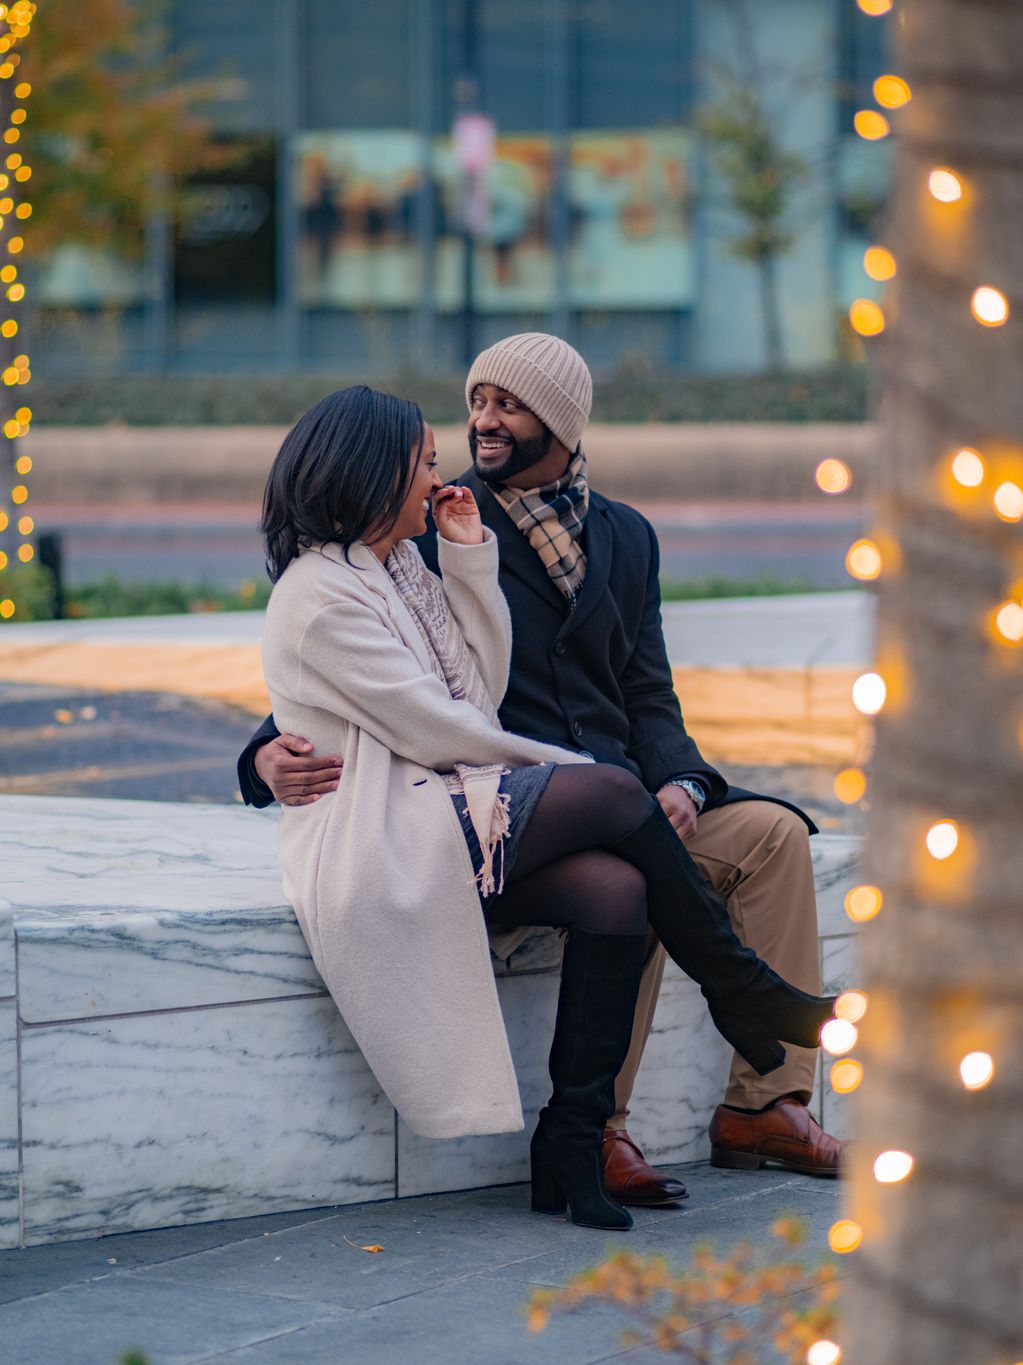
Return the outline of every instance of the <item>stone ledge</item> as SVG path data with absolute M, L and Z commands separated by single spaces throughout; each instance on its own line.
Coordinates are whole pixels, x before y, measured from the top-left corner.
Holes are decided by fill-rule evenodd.
M 3 797 L 0 847 L 13 908 L 0 901 L 0 1247 L 176 1224 L 502 1183 L 526 1178 L 528 1125 L 547 1094 L 546 1056 L 553 1025 L 561 942 L 553 931 L 541 931 L 495 970 L 522 1092 L 527 1132 L 446 1142 L 419 1139 L 398 1120 L 324 991 L 290 909 L 281 897 L 270 812 L 145 802 Z M 714 1031 L 695 984 L 670 967 L 635 1100 L 636 1130 L 655 1161 L 695 1160 L 707 1155 L 706 1126 L 727 1072 L 729 1050 Z M 825 975 L 832 984 L 847 979 L 853 929 L 842 910 L 842 897 L 855 876 L 858 840 L 820 835 L 813 842 Z M 830 1125 L 836 1100 L 820 1086 Z

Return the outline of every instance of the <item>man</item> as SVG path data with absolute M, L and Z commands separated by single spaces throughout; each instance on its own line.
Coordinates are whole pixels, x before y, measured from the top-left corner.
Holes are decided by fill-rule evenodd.
M 575 748 L 633 771 L 656 797 L 700 869 L 725 900 L 738 935 L 785 978 L 810 993 L 820 993 L 816 905 L 807 834 L 817 829 L 803 813 L 783 802 L 732 787 L 705 761 L 684 727 L 661 630 L 657 542 L 652 527 L 633 508 L 607 500 L 589 487 L 581 438 L 591 405 L 592 381 L 583 359 L 567 343 L 550 335 L 531 333 L 505 338 L 478 355 L 466 380 L 472 469 L 457 480 L 471 489 L 500 546 L 501 577 L 513 621 L 512 669 L 499 717 L 508 730 Z M 736 1054 L 724 1098 L 710 1124 L 713 1165 L 754 1169 L 771 1160 L 790 1169 L 836 1176 L 843 1145 L 822 1131 L 806 1109 L 812 1093 L 816 1052 L 789 1046 L 785 1065 L 763 1078 Z M 665 960 L 664 950 L 652 937 L 628 1057 L 616 1083 L 616 1113 L 606 1128 L 603 1153 L 608 1194 L 622 1203 L 659 1206 L 686 1197 L 685 1186 L 649 1165 L 627 1131 L 628 1105 L 653 1017 Z M 275 798 L 301 805 L 337 788 L 342 760 L 312 754 L 302 737 L 280 736 L 268 718 L 238 761 L 242 794 L 250 804 L 265 805 Z M 435 530 L 418 542 L 427 565 L 437 570 Z

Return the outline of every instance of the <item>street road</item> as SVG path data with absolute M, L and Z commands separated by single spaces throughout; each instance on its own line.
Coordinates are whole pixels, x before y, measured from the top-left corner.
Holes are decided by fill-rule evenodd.
M 862 533 L 866 513 L 862 504 L 841 499 L 799 502 L 638 503 L 656 527 L 661 546 L 663 581 L 683 582 L 712 577 L 745 580 L 768 578 L 815 588 L 850 586 L 843 562 L 849 543 Z M 66 581 L 73 586 L 111 573 L 127 581 L 178 581 L 190 585 L 205 581 L 228 589 L 264 574 L 256 507 L 171 504 L 160 506 L 95 508 L 67 506 L 35 507 L 37 529 L 62 533 Z

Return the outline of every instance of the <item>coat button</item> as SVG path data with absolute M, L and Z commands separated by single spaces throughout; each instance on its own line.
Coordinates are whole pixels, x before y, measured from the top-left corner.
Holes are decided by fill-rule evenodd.
M 585 750 L 580 751 L 580 756 L 587 759 L 595 759 L 595 756 L 592 752 Z
M 562 641 L 558 641 L 555 645 L 555 654 L 561 656 L 566 653 L 567 645 Z
M 577 721 L 573 723 L 573 732 L 576 737 L 580 737 L 582 733 L 582 726 L 580 722 Z

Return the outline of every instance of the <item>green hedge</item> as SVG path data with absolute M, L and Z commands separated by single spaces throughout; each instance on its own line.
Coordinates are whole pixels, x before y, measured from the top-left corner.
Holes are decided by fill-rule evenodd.
M 357 379 L 341 375 L 118 376 L 71 379 L 47 378 L 38 372 L 33 377 L 31 399 L 37 425 L 95 425 L 117 422 L 133 425 L 186 425 L 289 424 L 327 392 Z M 663 370 L 632 361 L 597 379 L 593 420 L 616 422 L 673 421 L 775 421 L 780 422 L 863 421 L 867 411 L 867 380 L 865 368 L 852 365 L 832 370 L 764 375 L 703 376 Z M 462 379 L 456 375 L 429 377 L 409 372 L 378 382 L 378 387 L 418 400 L 431 423 L 460 422 L 466 417 Z

